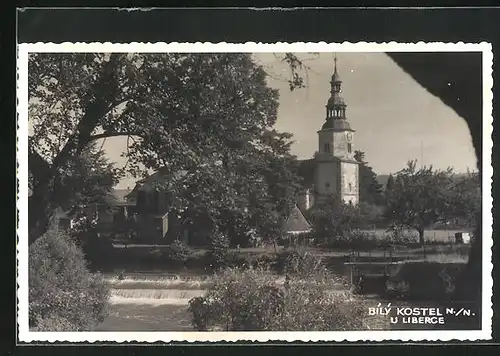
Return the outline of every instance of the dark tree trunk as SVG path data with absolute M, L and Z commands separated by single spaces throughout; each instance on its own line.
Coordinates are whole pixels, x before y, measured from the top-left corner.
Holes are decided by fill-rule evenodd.
M 424 246 L 425 242 L 424 235 L 424 229 L 422 227 L 418 227 L 417 229 L 419 236 L 419 244 L 422 246 Z
M 31 196 L 28 201 L 28 243 L 30 245 L 40 237 L 47 231 L 49 225 L 53 210 L 50 203 L 49 190 L 50 181 L 40 182 L 34 189 Z

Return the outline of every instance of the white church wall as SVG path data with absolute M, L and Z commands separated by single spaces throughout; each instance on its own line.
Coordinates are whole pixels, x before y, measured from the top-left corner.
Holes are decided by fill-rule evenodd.
M 341 158 L 345 158 L 347 153 L 347 142 L 345 134 L 345 132 L 335 132 L 334 135 L 334 155 L 337 157 Z
M 343 200 L 347 202 L 351 202 L 354 204 L 358 204 L 359 200 L 359 175 L 358 171 L 360 166 L 356 163 L 342 162 L 341 167 L 342 172 L 341 193 Z

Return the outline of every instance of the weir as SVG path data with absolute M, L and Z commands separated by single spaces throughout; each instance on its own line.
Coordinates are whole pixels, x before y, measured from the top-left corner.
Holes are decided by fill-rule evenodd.
M 112 289 L 110 301 L 113 304 L 145 304 L 160 305 L 164 304 L 177 305 L 188 305 L 190 299 L 203 296 L 206 290 L 197 290 L 193 289 L 189 290 L 171 289 Z

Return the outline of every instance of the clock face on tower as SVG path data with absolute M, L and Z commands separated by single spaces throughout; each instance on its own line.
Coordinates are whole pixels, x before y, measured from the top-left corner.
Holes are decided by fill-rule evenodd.
M 346 138 L 348 142 L 351 142 L 352 140 L 352 134 L 351 132 L 347 132 L 346 134 Z

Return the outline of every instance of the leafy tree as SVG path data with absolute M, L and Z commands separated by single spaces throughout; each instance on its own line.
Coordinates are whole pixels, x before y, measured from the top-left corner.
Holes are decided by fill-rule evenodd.
M 91 227 L 95 227 L 96 221 L 96 214 L 101 209 L 109 209 L 112 201 L 116 198 L 111 193 L 113 186 L 117 184 L 122 174 L 121 170 L 115 168 L 105 155 L 104 151 L 93 142 L 83 149 L 80 155 L 75 157 L 68 161 L 68 167 L 61 176 L 62 180 L 59 193 L 64 189 L 65 197 L 61 197 L 60 200 L 63 204 L 61 206 L 76 223 L 74 228 L 75 232 L 85 230 Z
M 394 178 L 392 174 L 390 174 L 386 183 L 386 191 L 391 191 L 393 189 L 394 185 Z
M 29 203 L 29 243 L 33 242 L 46 230 L 53 208 L 68 204 L 72 199 L 59 193 L 65 172 L 73 157 L 79 156 L 92 142 L 114 136 L 127 136 L 128 171 L 137 176 L 146 171 L 161 170 L 165 178 L 165 187 L 173 197 L 172 211 L 184 215 L 185 219 L 203 218 L 212 225 L 221 225 L 234 218 L 242 225 L 250 219 L 264 219 L 273 214 L 284 215 L 286 199 L 272 180 L 281 177 L 293 178 L 284 168 L 294 158 L 288 154 L 289 136 L 269 133 L 276 120 L 278 92 L 267 87 L 265 71 L 254 63 L 249 54 L 32 54 L 29 59 L 29 115 L 33 130 L 29 142 L 29 168 L 34 188 Z M 275 172 L 264 177 L 260 174 L 268 162 L 273 162 Z M 261 212 L 248 209 L 248 201 L 261 208 Z M 280 197 L 276 203 L 272 201 L 273 193 Z M 293 63 L 293 58 L 286 58 L 286 63 Z
M 417 230 L 420 244 L 424 244 L 424 231 L 436 222 L 446 222 L 458 217 L 474 216 L 475 205 L 474 200 L 476 189 L 469 189 L 474 186 L 474 181 L 464 180 L 453 173 L 453 169 L 443 170 L 436 170 L 431 167 L 416 168 L 416 161 L 410 161 L 406 168 L 397 173 L 393 188 L 387 193 L 387 203 L 385 215 L 392 223 Z
M 360 203 L 364 203 L 376 205 L 380 205 L 383 204 L 383 200 L 382 187 L 378 181 L 376 173 L 372 169 L 365 160 L 365 152 L 356 149 L 354 156 L 355 160 L 359 162 L 359 193 Z
M 384 206 L 372 204 L 361 202 L 358 206 L 361 222 L 364 228 L 371 228 L 374 226 L 378 226 L 379 224 L 384 222 L 383 220 Z
M 478 220 L 481 209 L 481 187 L 480 178 L 478 172 L 468 172 L 464 174 L 456 174 L 453 178 L 453 183 L 450 190 L 451 200 L 451 209 L 449 215 L 448 221 L 453 221 L 465 227 L 474 228 Z
M 352 229 L 360 225 L 360 216 L 359 209 L 355 206 L 351 204 L 347 204 L 340 199 L 337 195 L 332 195 L 327 198 L 319 200 L 316 203 L 308 214 L 310 217 L 312 224 L 313 232 L 316 237 L 323 240 L 333 237 L 343 237 L 350 233 Z

